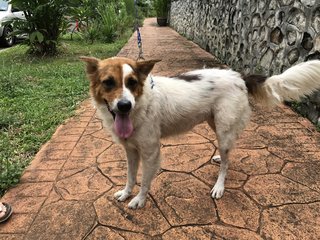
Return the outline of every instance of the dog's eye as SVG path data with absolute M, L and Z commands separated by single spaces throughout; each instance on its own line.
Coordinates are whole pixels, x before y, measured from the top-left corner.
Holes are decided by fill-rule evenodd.
M 102 84 L 105 89 L 109 91 L 113 89 L 116 85 L 116 83 L 113 77 L 108 77 L 106 80 L 102 81 Z
M 137 80 L 131 77 L 130 77 L 127 82 L 127 87 L 131 89 L 133 89 L 137 86 L 138 82 Z

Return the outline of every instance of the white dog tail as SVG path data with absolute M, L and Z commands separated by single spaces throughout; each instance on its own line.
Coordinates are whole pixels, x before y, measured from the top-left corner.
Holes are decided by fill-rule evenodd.
M 250 75 L 244 77 L 248 91 L 258 101 L 263 104 L 271 107 L 279 104 L 285 101 L 299 100 L 301 97 L 309 95 L 318 90 L 320 90 L 320 60 L 312 60 L 310 61 L 301 63 L 290 68 L 281 74 L 272 76 L 268 78 L 258 75 Z

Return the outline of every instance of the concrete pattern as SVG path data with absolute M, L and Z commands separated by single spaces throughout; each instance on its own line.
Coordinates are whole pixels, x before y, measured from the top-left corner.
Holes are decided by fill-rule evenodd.
M 117 202 L 112 195 L 126 184 L 126 158 L 122 148 L 112 142 L 110 135 L 104 130 L 88 99 L 81 106 L 76 116 L 59 127 L 49 142 L 43 146 L 23 175 L 19 184 L 8 191 L 1 200 L 11 203 L 15 211 L 12 218 L 4 224 L 0 224 L 0 239 L 6 240 L 13 239 L 150 239 L 287 239 L 320 239 L 320 135 L 309 121 L 299 116 L 285 106 L 279 107 L 272 111 L 263 110 L 253 104 L 254 112 L 250 123 L 238 141 L 236 148 L 232 153 L 230 168 L 227 178 L 225 195 L 219 200 L 212 200 L 209 192 L 217 176 L 219 164 L 210 162 L 211 157 L 217 153 L 217 143 L 214 134 L 206 124 L 202 124 L 182 136 L 163 140 L 162 153 L 164 158 L 161 169 L 154 181 L 145 208 L 131 211 L 127 206 L 128 202 Z M 146 59 L 157 58 L 163 59 L 154 69 L 153 74 L 174 75 L 182 72 L 216 63 L 215 58 L 168 27 L 159 28 L 155 24 L 155 19 L 147 19 L 142 30 L 143 45 Z M 138 53 L 135 34 L 118 55 L 135 58 Z M 134 194 L 139 190 L 135 187 Z

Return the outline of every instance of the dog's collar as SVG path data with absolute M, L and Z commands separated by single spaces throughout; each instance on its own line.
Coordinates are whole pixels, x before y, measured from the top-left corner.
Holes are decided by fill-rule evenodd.
M 152 77 L 152 75 L 150 75 L 150 80 L 151 88 L 152 90 L 155 85 L 154 81 Z
M 115 120 L 115 114 L 111 109 L 108 102 L 106 102 L 108 101 L 104 99 L 105 104 L 106 103 L 108 111 L 110 112 L 114 120 Z

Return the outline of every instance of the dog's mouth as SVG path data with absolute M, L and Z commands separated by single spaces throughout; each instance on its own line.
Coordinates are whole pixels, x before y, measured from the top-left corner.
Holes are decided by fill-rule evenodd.
M 133 131 L 133 125 L 129 116 L 130 112 L 126 113 L 122 113 L 116 112 L 112 110 L 111 109 L 108 102 L 105 100 L 104 100 L 107 106 L 108 110 L 111 114 L 113 116 L 114 122 L 114 128 L 116 135 L 120 138 L 126 139 L 130 137 L 132 135 Z
M 133 131 L 133 125 L 131 120 L 129 116 L 129 113 L 125 114 L 119 113 L 115 113 L 114 122 L 114 130 L 118 137 L 125 139 L 129 138 L 132 135 Z

